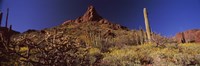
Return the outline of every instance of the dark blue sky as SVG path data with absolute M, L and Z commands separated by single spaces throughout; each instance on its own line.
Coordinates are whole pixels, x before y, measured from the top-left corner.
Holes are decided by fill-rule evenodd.
M 136 30 L 140 27 L 144 27 L 143 9 L 145 6 L 148 10 L 149 14 L 149 21 L 151 25 L 152 30 L 157 33 L 161 33 L 163 35 L 171 36 L 176 34 L 178 32 L 190 29 L 199 28 L 200 28 L 200 0 L 3 0 L 1 9 L 5 14 L 6 8 L 10 8 L 10 11 L 9 24 L 12 24 L 14 29 L 21 32 L 25 31 L 28 29 L 42 29 L 51 27 L 56 26 L 61 24 L 65 21 L 70 19 L 74 19 L 84 14 L 89 4 L 90 4 L 94 5 L 98 13 L 105 18 L 115 23 L 118 23 L 127 27 L 131 29 L 135 28 Z M 4 20 L 3 20 L 5 23 L 5 16 L 4 14 Z

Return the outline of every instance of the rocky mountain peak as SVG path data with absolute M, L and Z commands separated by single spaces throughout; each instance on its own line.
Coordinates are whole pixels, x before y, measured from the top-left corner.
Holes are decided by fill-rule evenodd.
M 94 6 L 90 5 L 84 15 L 74 20 L 69 20 L 63 23 L 64 24 L 66 24 L 70 22 L 80 23 L 83 22 L 88 22 L 93 21 L 100 22 L 98 21 L 104 22 L 107 20 L 103 19 L 104 18 L 100 16 L 97 12 Z
M 80 18 L 82 22 L 91 21 L 101 21 L 99 20 L 103 19 L 97 12 L 93 6 L 91 5 L 90 5 L 84 15 Z
M 129 30 L 127 28 L 118 24 L 111 23 L 110 21 L 100 16 L 95 9 L 95 7 L 91 5 L 90 5 L 87 10 L 83 16 L 76 18 L 78 19 L 73 20 L 69 20 L 64 22 L 62 25 L 69 25 L 71 23 L 75 23 L 75 25 L 79 25 L 79 24 L 91 22 L 96 22 L 93 24 L 100 24 L 98 25 L 102 24 L 110 26 L 108 27 L 116 30 L 118 29 L 122 29 Z

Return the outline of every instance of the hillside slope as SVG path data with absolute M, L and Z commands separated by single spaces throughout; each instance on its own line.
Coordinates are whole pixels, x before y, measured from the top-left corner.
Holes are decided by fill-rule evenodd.
M 146 33 L 142 30 L 130 30 L 127 28 L 118 24 L 115 24 L 98 15 L 98 14 L 93 6 L 89 6 L 85 14 L 82 16 L 74 20 L 69 20 L 60 25 L 51 28 L 47 28 L 42 30 L 29 30 L 25 32 L 20 34 L 14 35 L 10 38 L 11 42 L 3 42 L 5 41 L 0 42 L 1 43 L 2 43 L 7 46 L 6 47 L 2 49 L 3 55 L 0 56 L 1 59 L 6 59 L 4 60 L 0 60 L 2 65 L 7 65 L 11 64 L 16 63 L 23 65 L 55 65 L 67 65 L 71 66 L 84 65 L 98 65 L 100 64 L 102 59 L 103 59 L 103 55 L 101 54 L 93 54 L 94 49 L 99 49 L 99 52 L 106 53 L 111 51 L 111 47 L 120 48 L 124 46 L 133 45 L 137 45 L 145 43 L 146 39 Z
M 47 28 L 42 30 L 29 30 L 23 33 L 19 34 L 14 34 L 12 37 L 8 38 L 1 37 L 0 44 L 0 66 L 59 66 L 179 66 L 200 65 L 200 50 L 200 45 L 195 43 L 181 44 L 170 44 L 173 43 L 169 39 L 153 33 L 151 37 L 152 39 L 152 43 L 147 42 L 147 38 L 145 30 L 130 30 L 125 27 L 118 24 L 115 24 L 109 21 L 102 17 L 98 14 L 93 6 L 89 6 L 85 14 L 82 16 L 74 20 L 69 20 L 60 25 L 51 28 Z M 193 31 L 189 32 L 190 33 L 194 33 Z

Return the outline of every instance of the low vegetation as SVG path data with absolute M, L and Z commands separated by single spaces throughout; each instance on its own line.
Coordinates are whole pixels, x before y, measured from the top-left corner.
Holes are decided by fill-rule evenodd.
M 200 65 L 200 48 L 199 50 L 200 45 L 198 44 L 193 44 L 189 43 L 187 44 L 181 44 L 176 47 L 175 46 L 171 44 L 167 44 L 167 46 L 165 47 L 157 47 L 153 44 L 145 44 L 137 46 L 128 46 L 121 49 L 117 49 L 110 51 L 112 52 L 106 53 L 104 54 L 104 58 L 102 60 L 102 64 L 106 65 L 119 66 L 130 66 L 145 65 L 162 66 L 181 66 L 196 65 Z
M 37 31 L 25 32 L 21 34 L 14 35 L 8 39 L 6 39 L 1 35 L 0 42 L 0 62 L 1 66 L 19 66 L 23 65 L 28 66 L 40 66 L 38 65 L 47 66 L 63 66 L 67 65 L 72 66 L 181 66 L 196 65 L 196 66 L 200 65 L 200 44 L 196 43 L 191 43 L 179 44 L 165 37 L 161 36 L 157 34 L 153 34 L 152 42 L 147 41 L 146 33 L 142 30 L 124 30 L 120 29 L 115 31 L 106 24 L 100 25 L 102 24 L 95 24 L 91 23 L 83 23 L 79 25 L 59 26 L 53 28 L 41 30 L 42 31 Z M 103 26 L 105 28 L 100 28 Z

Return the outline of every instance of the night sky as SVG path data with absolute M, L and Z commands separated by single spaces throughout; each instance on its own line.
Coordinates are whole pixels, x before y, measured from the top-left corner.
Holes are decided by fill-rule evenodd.
M 137 29 L 140 27 L 144 28 L 143 8 L 145 7 L 148 9 L 149 15 L 149 20 L 152 30 L 157 33 L 161 33 L 162 35 L 171 36 L 175 35 L 178 32 L 184 31 L 189 29 L 200 28 L 200 0 L 2 0 L 4 1 L 0 2 L 2 6 L 1 9 L 5 14 L 6 12 L 6 8 L 10 8 L 9 23 L 13 25 L 13 29 L 14 29 L 21 32 L 25 31 L 29 29 L 36 29 L 38 30 L 55 26 L 62 24 L 65 21 L 70 19 L 74 19 L 80 16 L 82 16 L 87 9 L 88 5 L 92 4 L 96 9 L 99 14 L 103 17 L 113 22 L 113 23 L 117 23 L 127 27 L 131 29 Z M 4 13 L 4 18 L 3 22 L 5 22 L 5 15 Z

